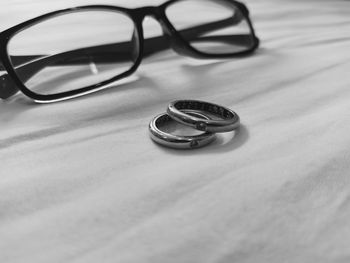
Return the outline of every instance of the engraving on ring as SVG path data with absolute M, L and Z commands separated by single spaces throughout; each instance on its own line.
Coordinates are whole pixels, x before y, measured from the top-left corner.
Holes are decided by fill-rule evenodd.
M 215 104 L 203 101 L 191 100 L 179 100 L 173 102 L 169 104 L 168 108 L 168 112 L 171 117 L 177 121 L 183 124 L 193 127 L 198 130 L 202 131 L 218 133 L 227 132 L 231 131 L 235 129 L 239 126 L 239 117 L 235 112 L 228 108 Z M 208 113 L 210 117 L 204 121 L 189 115 L 184 111 L 191 110 L 204 113 Z

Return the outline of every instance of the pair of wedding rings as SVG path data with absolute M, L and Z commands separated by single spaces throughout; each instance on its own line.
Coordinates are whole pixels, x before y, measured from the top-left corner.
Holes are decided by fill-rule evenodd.
M 189 149 L 202 147 L 212 142 L 215 138 L 215 133 L 219 133 L 232 131 L 239 127 L 240 123 L 240 117 L 232 110 L 222 106 L 204 101 L 192 100 L 178 100 L 168 104 L 167 112 L 159 115 L 153 118 L 149 125 L 150 137 L 156 142 L 164 146 L 181 149 Z M 175 121 L 203 132 L 193 135 L 178 135 L 167 132 L 164 128 L 170 121 Z

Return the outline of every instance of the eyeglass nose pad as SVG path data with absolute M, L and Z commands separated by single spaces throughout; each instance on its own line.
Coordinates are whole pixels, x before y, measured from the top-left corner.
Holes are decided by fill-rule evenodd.
M 137 60 L 139 56 L 140 50 L 139 36 L 137 30 L 135 29 L 134 28 L 131 40 L 131 57 L 133 62 L 135 63 Z
M 162 26 L 163 33 L 165 37 L 170 44 L 171 48 L 177 53 L 181 55 L 192 56 L 194 55 L 192 53 L 188 51 L 187 44 L 179 37 L 178 36 L 179 33 L 174 29 L 167 26 Z

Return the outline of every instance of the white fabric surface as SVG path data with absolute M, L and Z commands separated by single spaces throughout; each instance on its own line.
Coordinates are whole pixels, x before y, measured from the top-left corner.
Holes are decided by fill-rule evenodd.
M 287 262 L 299 263 L 320 262 L 350 262 L 350 256 L 350 23 L 350 2 L 342 0 L 325 1 L 247 0 L 257 34 L 261 39 L 261 47 L 254 55 L 245 58 L 211 62 L 189 59 L 168 51 L 144 60 L 136 75 L 139 79 L 133 82 L 74 100 L 48 105 L 36 105 L 20 95 L 8 101 L 0 102 L 1 137 L 0 142 L 0 262 L 95 262 L 174 262 L 178 263 Z M 243 127 L 231 138 L 232 134 L 221 136 L 211 146 L 192 151 L 175 151 L 156 146 L 149 138 L 147 127 L 151 118 L 164 110 L 170 101 L 181 98 L 191 98 L 211 101 L 228 106 L 240 114 Z M 65 6 L 90 3 L 94 1 L 57 1 L 1 0 L 1 29 L 44 12 Z M 132 5 L 127 1 L 109 1 L 109 3 Z M 138 1 L 137 6 L 157 2 Z

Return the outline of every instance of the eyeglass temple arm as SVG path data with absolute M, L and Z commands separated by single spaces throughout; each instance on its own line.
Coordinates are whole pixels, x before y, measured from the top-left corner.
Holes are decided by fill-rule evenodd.
M 25 56 L 11 56 L 11 59 L 14 66 L 19 65 L 16 69 L 16 73 L 21 76 L 21 80 L 24 82 L 28 80 L 38 72 L 48 66 L 76 65 L 90 63 L 106 63 L 130 61 L 130 42 L 123 42 L 119 43 L 96 46 L 74 50 L 50 56 L 39 55 Z M 182 36 L 190 40 L 194 40 L 199 41 L 198 37 L 203 34 L 212 31 L 223 28 L 226 26 L 236 24 L 242 20 L 241 16 L 235 15 L 234 17 L 186 29 L 179 32 Z M 170 43 L 165 35 L 160 36 L 147 39 L 145 38 L 143 56 L 145 57 L 169 48 L 170 47 Z M 10 97 L 18 92 L 18 88 L 8 74 L 0 75 L 0 98 L 5 99 Z M 235 35 L 233 36 L 219 36 L 221 41 L 225 40 L 230 42 L 234 42 L 237 44 L 243 44 L 250 35 Z M 0 70 L 4 70 L 3 66 L 0 62 Z M 217 38 L 216 36 L 209 38 Z

